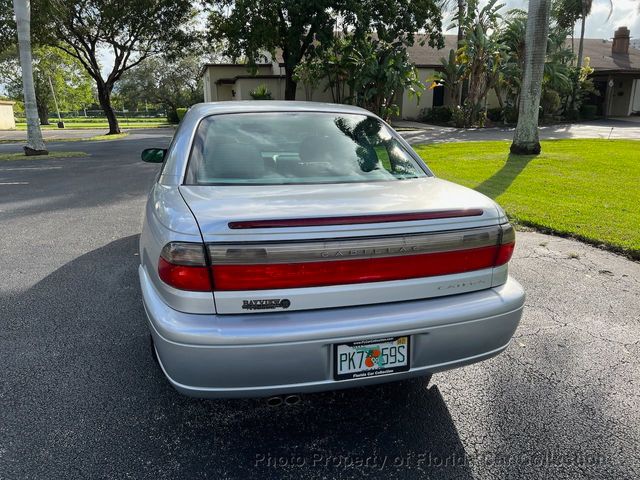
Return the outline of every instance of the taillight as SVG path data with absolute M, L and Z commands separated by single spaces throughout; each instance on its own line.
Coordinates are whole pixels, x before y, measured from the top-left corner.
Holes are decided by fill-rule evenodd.
M 501 227 L 500 241 L 496 255 L 494 266 L 500 266 L 509 262 L 514 251 L 515 245 L 515 229 L 509 224 L 503 224 Z
M 209 270 L 206 259 L 203 245 L 198 243 L 178 242 L 171 242 L 164 246 L 161 252 L 158 264 L 158 271 L 160 279 L 167 284 L 177 289 L 193 291 L 211 291 L 212 289 Z
M 319 241 L 241 244 L 232 245 L 212 244 L 207 246 L 212 265 L 212 277 L 216 290 L 222 291 L 312 287 L 332 285 L 398 280 L 460 273 L 502 265 L 508 262 L 513 251 L 515 236 L 512 226 L 506 225 L 424 234 Z

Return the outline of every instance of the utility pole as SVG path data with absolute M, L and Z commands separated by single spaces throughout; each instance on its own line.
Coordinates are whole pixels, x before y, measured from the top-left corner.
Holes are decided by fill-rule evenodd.
M 57 113 L 58 118 L 58 122 L 57 124 L 58 128 L 64 128 L 64 122 L 62 121 L 59 109 L 58 104 L 50 75 L 49 74 L 48 79 L 48 80 L 53 98 Z

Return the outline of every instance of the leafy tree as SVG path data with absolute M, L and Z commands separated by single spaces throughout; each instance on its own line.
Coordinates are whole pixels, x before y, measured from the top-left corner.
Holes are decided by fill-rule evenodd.
M 527 21 L 527 12 L 520 9 L 515 9 L 508 11 L 505 17 L 505 23 L 500 36 L 500 42 L 504 45 L 507 56 L 501 67 L 501 75 L 496 90 L 497 95 L 499 99 L 503 99 L 503 117 L 506 122 L 513 123 L 517 121 L 519 103 L 522 79 L 522 73 L 524 68 L 525 46 L 525 33 Z
M 483 107 L 482 102 L 486 97 L 488 91 L 498 83 L 502 64 L 505 59 L 504 45 L 500 41 L 500 33 L 499 29 L 501 17 L 499 11 L 505 4 L 498 4 L 496 0 L 491 0 L 480 9 L 478 0 L 471 0 L 465 25 L 466 36 L 459 51 L 461 62 L 464 66 L 464 77 L 468 82 L 468 94 L 465 104 L 466 117 L 468 124 L 472 125 L 478 122 L 480 113 Z
M 64 111 L 83 109 L 94 100 L 91 85 L 91 80 L 82 66 L 75 58 L 57 49 L 50 47 L 39 47 L 33 50 L 33 62 L 34 84 L 38 114 L 42 125 L 49 124 L 49 114 L 55 107 L 51 86 L 53 86 L 59 108 Z M 20 67 L 15 50 L 7 50 L 4 55 L 0 55 L 0 82 L 4 83 L 10 97 L 18 99 L 22 90 L 22 80 L 20 74 Z
M 455 8 L 455 14 L 453 18 L 453 23 L 448 27 L 448 31 L 454 28 L 457 28 L 457 48 L 458 50 L 462 48 L 464 44 L 465 34 L 465 28 L 467 21 L 468 4 L 467 0 L 443 0 L 443 7 L 448 9 Z M 450 84 L 454 91 L 450 94 L 453 101 L 450 105 L 461 105 L 463 98 L 463 81 Z M 450 69 L 454 64 L 449 64 Z
M 541 96 L 546 100 L 542 102 L 544 114 L 556 114 L 569 109 L 564 105 L 570 100 L 572 94 L 574 69 L 571 65 L 575 57 L 566 42 L 570 30 L 554 17 L 549 23 L 546 52 L 544 66 Z M 520 10 L 510 10 L 506 16 L 506 23 L 501 34 L 500 41 L 505 47 L 507 57 L 502 69 L 502 74 L 499 86 L 500 90 L 506 95 L 506 108 L 511 109 L 519 104 L 525 57 L 524 43 L 527 20 L 527 12 Z M 561 101 L 561 108 L 553 107 L 558 97 Z
M 122 77 L 117 88 L 117 94 L 120 100 L 127 108 L 137 110 L 144 108 L 146 103 L 162 105 L 167 111 L 167 115 L 170 120 L 178 122 L 177 109 L 183 107 L 187 107 L 203 101 L 203 90 L 200 78 L 201 58 L 194 55 L 189 55 L 178 58 L 154 57 L 148 59 L 134 68 L 127 71 Z
M 335 38 L 312 58 L 304 61 L 298 65 L 296 72 L 303 72 L 307 81 L 316 86 L 326 79 L 326 89 L 331 90 L 333 102 L 355 104 L 372 111 L 384 118 L 399 114 L 398 101 L 405 90 L 418 98 L 424 88 L 423 83 L 419 81 L 417 70 L 409 58 L 404 44 L 400 41 L 388 42 L 369 35 L 362 37 L 351 34 L 346 34 Z
M 45 146 L 38 120 L 35 91 L 33 78 L 31 44 L 30 21 L 31 13 L 30 8 L 30 4 L 28 0 L 13 0 L 16 23 L 23 86 L 24 100 L 27 122 L 27 144 L 24 148 L 26 155 L 39 155 L 48 153 Z
M 398 0 L 391 2 L 384 0 L 207 0 L 210 7 L 209 24 L 209 38 L 225 42 L 225 53 L 233 59 L 245 57 L 251 67 L 264 58 L 267 51 L 273 55 L 278 52 L 282 55 L 285 73 L 285 99 L 295 100 L 297 85 L 295 69 L 303 60 L 312 58 L 319 51 L 331 44 L 339 17 L 343 34 L 349 32 L 360 38 L 365 38 L 372 30 L 380 40 L 389 42 L 398 41 L 409 45 L 414 43 L 414 33 L 423 30 L 430 35 L 429 43 L 442 46 L 440 4 L 437 0 Z
M 449 54 L 447 58 L 443 57 L 441 59 L 442 69 L 436 72 L 426 80 L 431 83 L 430 88 L 435 88 L 440 85 L 446 88 L 449 96 L 449 105 L 454 106 L 458 104 L 459 100 L 459 94 L 465 67 L 458 58 L 456 50 L 450 49 Z
M 441 34 L 442 28 L 442 0 L 343 0 L 341 6 L 334 8 L 340 13 L 343 20 L 343 32 L 350 31 L 356 38 L 365 39 L 372 33 L 378 39 L 388 43 L 399 42 L 405 45 L 413 45 L 416 40 L 415 34 L 421 31 L 427 34 L 428 39 L 426 42 L 424 35 L 420 37 L 419 43 L 441 48 L 445 45 Z
M 336 19 L 333 8 L 336 2 L 328 0 L 307 0 L 303 1 L 293 0 L 212 0 L 210 4 L 209 25 L 209 39 L 225 41 L 225 53 L 234 59 L 246 57 L 251 67 L 264 58 L 267 52 L 273 55 L 279 50 L 285 64 L 285 98 L 291 100 L 295 99 L 297 84 L 294 78 L 294 72 L 297 65 L 315 49 L 314 42 L 326 43 L 332 38 Z
M 16 25 L 14 19 L 14 14 L 12 0 L 0 0 L 0 54 L 16 44 Z
M 582 65 L 584 46 L 584 42 L 585 28 L 586 18 L 591 12 L 592 4 L 592 0 L 573 0 L 580 5 L 580 10 L 581 28 L 579 46 L 578 54 L 576 63 L 579 69 Z
M 298 83 L 302 83 L 305 90 L 305 100 L 312 101 L 314 91 L 319 87 L 321 82 L 324 78 L 324 69 L 318 58 L 313 58 L 308 61 L 302 62 L 297 65 L 294 71 L 294 80 Z
M 317 57 L 318 63 L 318 72 L 320 76 L 326 78 L 327 87 L 331 92 L 333 103 L 343 103 L 347 102 L 349 94 L 348 87 L 348 81 L 354 68 L 354 61 L 350 58 L 354 46 L 354 36 L 340 36 L 334 38 L 329 41 L 329 45 L 324 44 L 321 51 L 316 54 L 316 58 L 313 57 L 303 63 L 313 62 Z
M 153 55 L 175 51 L 186 43 L 185 25 L 193 16 L 192 4 L 187 0 L 147 0 L 125 1 L 101 0 L 39 0 L 40 10 L 38 17 L 40 21 L 38 30 L 42 41 L 58 48 L 77 59 L 93 79 L 96 85 L 99 103 L 109 123 L 109 134 L 118 134 L 120 129 L 111 101 L 112 90 L 124 73 Z M 110 51 L 113 56 L 113 65 L 104 78 L 99 56 L 102 51 Z
M 409 58 L 406 49 L 402 43 L 398 42 L 391 43 L 369 37 L 361 41 L 356 40 L 357 47 L 352 49 L 353 54 L 350 58 L 352 62 L 351 70 L 350 85 L 354 103 L 373 112 L 386 119 L 400 113 L 398 102 L 405 90 L 418 99 L 425 86 L 419 80 L 416 68 Z
M 555 21 L 559 28 L 569 30 L 571 37 L 571 48 L 573 53 L 574 47 L 574 34 L 575 26 L 582 14 L 582 0 L 556 0 L 552 3 L 551 12 L 551 16 Z
M 538 126 L 538 119 L 547 44 L 551 0 L 529 0 L 529 7 L 525 37 L 525 50 L 524 67 L 518 121 L 514 135 L 514 139 L 510 149 L 513 154 L 539 154 L 541 149 L 539 141 Z

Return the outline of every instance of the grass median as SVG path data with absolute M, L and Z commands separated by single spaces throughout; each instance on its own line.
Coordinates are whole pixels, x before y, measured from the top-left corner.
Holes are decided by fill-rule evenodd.
M 123 129 L 148 128 L 158 128 L 171 126 L 165 118 L 161 118 L 127 119 L 119 118 L 119 126 Z M 63 119 L 65 125 L 65 129 L 104 129 L 108 130 L 109 126 L 105 119 L 93 118 L 89 118 L 85 119 L 81 117 L 70 119 Z M 48 130 L 58 130 L 57 124 L 57 120 L 51 120 L 51 125 L 41 125 L 41 129 Z M 26 122 L 16 122 L 16 130 L 27 130 Z
M 473 188 L 498 201 L 515 222 L 560 235 L 567 235 L 626 254 L 640 260 L 640 145 L 640 141 L 624 140 L 573 139 L 542 141 L 542 154 L 535 156 L 509 155 L 509 142 L 498 141 L 447 143 L 414 146 L 416 150 L 439 177 Z

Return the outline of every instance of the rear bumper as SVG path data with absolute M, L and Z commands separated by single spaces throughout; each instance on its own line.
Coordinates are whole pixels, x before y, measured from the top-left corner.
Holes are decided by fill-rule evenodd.
M 141 266 L 139 271 L 144 304 L 161 367 L 172 385 L 183 394 L 201 397 L 246 397 L 331 390 L 391 381 L 433 373 L 473 363 L 496 355 L 506 348 L 521 318 L 525 295 L 520 285 L 511 277 L 504 285 L 481 291 L 425 300 L 319 310 L 236 315 L 194 314 L 182 313 L 168 307 L 157 293 Z M 363 379 L 333 381 L 332 345 L 336 343 L 411 334 L 411 369 L 405 372 Z

